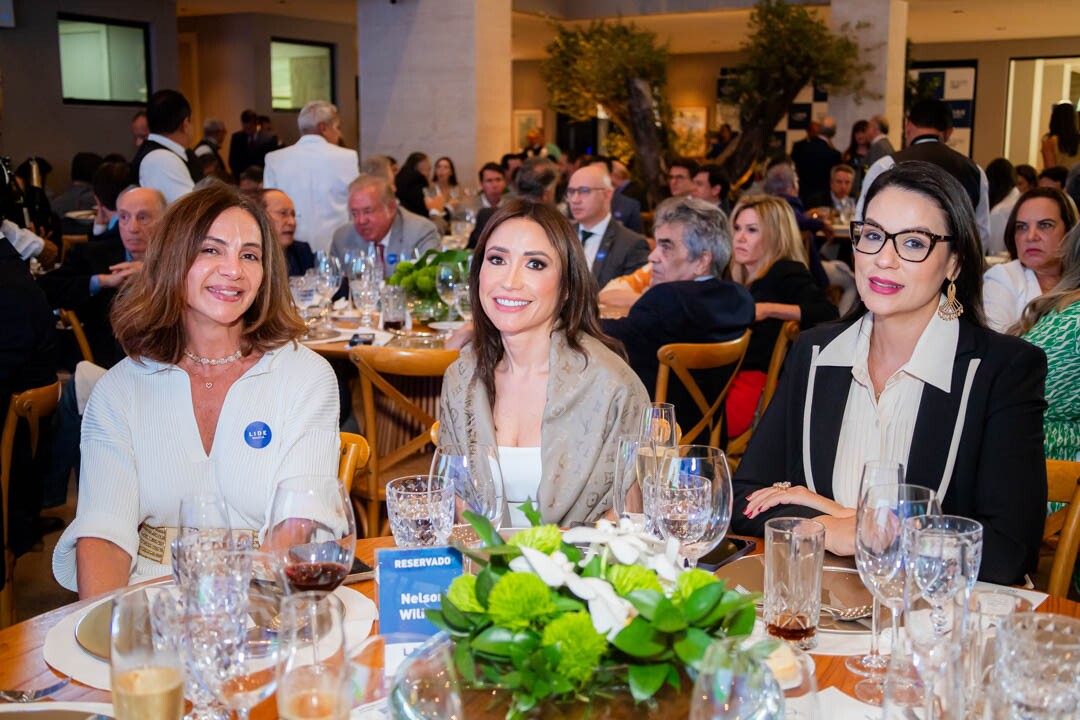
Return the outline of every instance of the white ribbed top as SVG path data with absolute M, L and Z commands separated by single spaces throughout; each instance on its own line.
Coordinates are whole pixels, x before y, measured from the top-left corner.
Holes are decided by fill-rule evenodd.
M 497 450 L 504 483 L 504 492 L 508 509 L 508 514 L 503 523 L 503 527 L 530 527 L 530 522 L 517 507 L 530 498 L 533 502 L 534 508 L 538 508 L 538 490 L 542 477 L 541 447 L 521 447 L 499 446 Z
M 53 555 L 53 572 L 61 586 L 77 590 L 75 544 L 80 537 L 95 537 L 111 541 L 133 556 L 131 582 L 168 573 L 169 568 L 138 557 L 138 529 L 143 522 L 160 527 L 176 527 L 180 499 L 198 493 L 219 492 L 226 498 L 234 529 L 257 529 L 262 536 L 276 481 L 295 475 L 336 474 L 339 452 L 337 382 L 329 363 L 308 348 L 289 344 L 266 354 L 230 387 L 222 408 L 210 455 L 205 454 L 195 420 L 188 374 L 178 366 L 146 361 L 143 366 L 128 358 L 117 364 L 98 382 L 90 398 L 82 424 L 80 489 L 76 518 L 61 536 Z M 261 428 L 252 425 L 261 422 L 270 429 L 270 441 L 262 447 L 248 436 Z

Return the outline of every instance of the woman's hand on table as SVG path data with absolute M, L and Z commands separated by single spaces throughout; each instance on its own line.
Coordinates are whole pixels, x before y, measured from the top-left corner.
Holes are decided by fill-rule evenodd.
M 855 516 L 853 514 L 845 517 L 839 517 L 831 515 L 823 515 L 813 518 L 824 525 L 826 530 L 825 541 L 825 550 L 844 557 L 854 555 L 855 533 Z
M 827 515 L 842 517 L 854 517 L 855 510 L 841 505 L 830 499 L 815 493 L 801 485 L 793 485 L 789 487 L 772 486 L 759 489 L 748 496 L 747 503 L 744 513 L 747 517 L 752 518 L 765 511 L 779 505 L 800 505 L 818 510 Z

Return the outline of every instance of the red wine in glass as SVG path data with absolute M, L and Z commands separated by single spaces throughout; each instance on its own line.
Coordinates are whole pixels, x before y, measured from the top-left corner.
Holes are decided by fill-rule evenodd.
M 345 565 L 335 562 L 305 562 L 289 566 L 284 570 L 288 580 L 295 591 L 331 591 L 338 587 L 348 573 L 348 569 Z
M 400 331 L 404 329 L 405 324 L 404 320 L 384 320 L 383 325 L 386 330 L 396 331 Z

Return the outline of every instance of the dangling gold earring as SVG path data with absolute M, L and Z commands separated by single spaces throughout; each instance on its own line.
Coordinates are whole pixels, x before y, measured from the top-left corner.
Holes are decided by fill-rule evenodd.
M 944 320 L 951 321 L 958 319 L 963 313 L 964 309 L 962 305 L 956 298 L 956 287 L 954 279 L 951 279 L 947 288 L 947 298 L 941 304 L 937 310 L 938 315 Z

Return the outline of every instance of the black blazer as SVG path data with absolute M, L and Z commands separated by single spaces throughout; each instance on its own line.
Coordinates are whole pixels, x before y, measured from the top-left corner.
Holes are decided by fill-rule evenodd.
M 288 247 L 284 248 L 284 252 L 289 276 L 301 276 L 305 274 L 308 269 L 314 268 L 315 259 L 309 243 L 294 240 Z M 347 287 L 347 278 L 345 282 Z
M 655 392 L 658 367 L 657 351 L 663 345 L 671 343 L 705 343 L 729 340 L 741 335 L 755 319 L 754 301 L 747 289 L 734 282 L 713 278 L 701 281 L 676 281 L 659 284 L 648 289 L 634 304 L 625 318 L 602 320 L 603 331 L 621 341 L 626 349 L 629 363 L 640 378 L 650 394 Z M 669 383 L 668 401 L 675 405 L 677 422 L 687 431 L 701 419 L 701 413 L 681 383 L 677 379 Z M 728 373 L 704 371 L 692 373 L 707 398 L 714 398 L 728 378 Z
M 949 394 L 927 384 L 923 392 L 904 480 L 940 491 L 953 442 L 958 442 L 942 511 L 975 519 L 984 525 L 984 540 L 980 579 L 1000 583 L 1016 583 L 1035 568 L 1045 517 L 1047 491 L 1043 442 L 1044 383 L 1048 365 L 1043 351 L 1020 339 L 977 327 L 962 318 Z M 743 515 L 750 493 L 780 481 L 807 486 L 803 417 L 808 396 L 812 357 L 850 326 L 851 322 L 824 326 L 804 333 L 791 350 L 776 393 L 755 433 L 735 474 L 732 532 L 761 537 L 766 519 L 788 516 L 815 517 L 822 513 L 804 506 L 780 505 L 751 519 Z M 813 373 L 808 460 L 816 493 L 832 498 L 832 472 L 852 375 L 849 367 L 821 366 Z
M 625 227 L 612 215 L 601 241 L 592 268 L 592 273 L 601 289 L 613 279 L 632 273 L 647 262 L 650 251 L 648 243 L 645 237 Z
M 99 274 L 108 274 L 110 266 L 125 261 L 125 249 L 118 236 L 113 238 L 78 244 L 71 247 L 62 266 L 38 278 L 38 284 L 45 291 L 50 307 L 74 310 L 83 326 L 97 364 L 109 367 L 122 358 L 123 354 L 116 342 L 108 318 L 108 314 L 116 291 L 105 287 L 92 297 L 89 291 L 90 277 Z
M 841 163 L 841 153 L 829 145 L 825 139 L 817 137 L 799 140 L 793 145 L 791 156 L 798 174 L 800 190 L 799 196 L 809 207 L 810 199 L 829 189 L 831 168 Z
M 830 303 L 816 283 L 805 265 L 795 260 L 778 260 L 772 264 L 764 275 L 751 283 L 748 288 L 756 303 L 779 303 L 799 305 L 801 313 L 800 329 L 805 330 L 821 323 L 838 319 L 837 307 Z M 771 318 L 755 322 L 752 327 L 753 331 L 746 355 L 740 369 L 767 372 L 774 346 L 784 323 L 780 320 Z
M 640 202 L 619 192 L 614 192 L 611 201 L 611 215 L 628 229 L 639 234 L 644 234 L 644 229 Z

